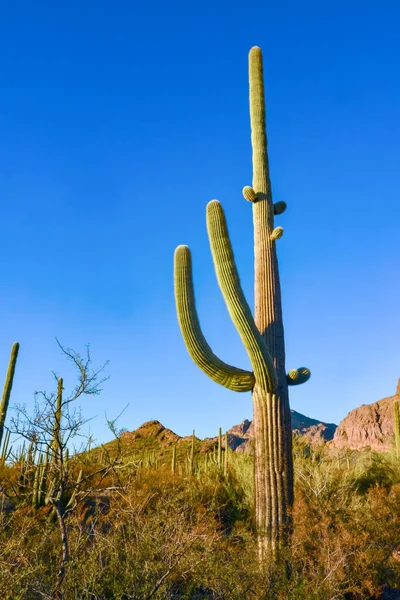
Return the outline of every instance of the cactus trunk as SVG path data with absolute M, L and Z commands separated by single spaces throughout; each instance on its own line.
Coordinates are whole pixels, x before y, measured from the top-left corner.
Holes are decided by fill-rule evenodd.
M 216 275 L 231 318 L 242 340 L 252 365 L 252 372 L 236 368 L 224 362 L 214 354 L 203 335 L 197 315 L 193 289 L 191 256 L 188 246 L 179 246 L 175 252 L 175 294 L 178 319 L 186 346 L 195 363 L 217 383 L 237 392 L 252 391 L 254 409 L 255 453 L 255 507 L 259 554 L 262 563 L 277 559 L 279 548 L 288 543 L 291 529 L 291 509 L 293 502 L 293 474 L 291 418 L 288 395 L 288 385 L 303 384 L 310 376 L 310 371 L 304 367 L 285 372 L 285 352 L 279 275 L 275 243 L 282 237 L 283 228 L 274 226 L 274 216 L 282 213 L 287 206 L 283 201 L 273 205 L 268 162 L 261 49 L 254 47 L 249 54 L 250 110 L 253 156 L 253 187 L 246 186 L 243 190 L 244 197 L 253 204 L 255 271 L 255 307 L 253 315 L 242 290 L 222 208 L 218 201 L 214 200 L 207 205 L 207 227 Z M 221 467 L 220 452 L 217 464 Z M 219 435 L 219 450 L 222 442 Z
M 293 498 L 290 479 L 288 479 L 287 457 L 285 451 L 284 429 L 280 424 L 283 419 L 282 401 L 279 395 L 266 392 L 257 385 L 253 392 L 255 454 L 254 458 L 255 492 L 255 515 L 258 539 L 258 547 L 261 561 L 264 562 L 270 555 L 274 556 L 282 545 L 286 543 L 290 534 L 290 509 Z
M 274 551 L 290 532 L 291 509 L 293 502 L 293 474 L 291 420 L 285 366 L 285 353 L 280 284 L 275 240 L 272 235 L 274 228 L 274 211 L 268 161 L 264 93 L 262 56 L 259 48 L 255 47 L 249 53 L 250 112 L 253 170 L 253 189 L 257 200 L 252 203 L 254 231 L 254 268 L 255 276 L 254 299 L 254 321 L 264 340 L 274 363 L 278 379 L 276 394 L 272 394 L 256 385 L 253 391 L 255 439 L 255 468 L 256 524 L 259 537 L 259 553 Z

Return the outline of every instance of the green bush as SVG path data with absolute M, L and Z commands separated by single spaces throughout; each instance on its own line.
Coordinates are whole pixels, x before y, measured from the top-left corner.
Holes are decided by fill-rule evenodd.
M 111 490 L 95 497 L 90 496 L 75 509 L 68 520 L 70 555 L 64 586 L 64 600 L 145 600 L 149 599 L 276 600 L 356 600 L 378 598 L 384 585 L 399 587 L 400 569 L 400 475 L 398 466 L 387 456 L 364 453 L 338 453 L 335 449 L 309 447 L 305 453 L 296 441 L 295 450 L 296 495 L 293 517 L 294 528 L 292 553 L 281 560 L 281 565 L 273 571 L 260 574 L 257 564 L 257 551 L 253 530 L 252 455 L 231 454 L 229 473 L 225 478 L 215 467 L 194 476 L 172 474 L 169 465 L 141 470 L 134 474 L 125 475 L 120 471 L 117 479 L 109 481 Z M 33 600 L 50 596 L 59 566 L 60 536 L 56 520 L 49 518 L 48 508 L 36 510 L 20 501 L 12 506 L 3 501 L 0 513 L 0 596 L 5 600 Z M 3 487 L 16 479 L 11 468 L 2 469 Z

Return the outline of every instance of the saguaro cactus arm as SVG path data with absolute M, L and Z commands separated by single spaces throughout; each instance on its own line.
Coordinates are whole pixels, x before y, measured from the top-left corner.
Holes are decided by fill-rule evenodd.
M 249 391 L 254 388 L 255 380 L 253 373 L 233 367 L 223 362 L 213 353 L 202 332 L 197 314 L 194 295 L 192 273 L 191 255 L 188 246 L 180 246 L 175 250 L 174 263 L 174 274 L 175 296 L 178 319 L 182 335 L 189 353 L 196 364 L 210 377 L 216 382 L 234 391 L 243 392 Z
M 310 378 L 311 374 L 309 369 L 305 367 L 301 367 L 299 368 L 290 370 L 287 376 L 287 381 L 288 385 L 299 385 L 305 383 Z
M 9 364 L 8 368 L 1 401 L 0 406 L 0 446 L 2 440 L 6 416 L 11 392 L 15 370 L 16 363 L 18 355 L 19 347 L 19 343 L 15 342 L 12 347 Z
M 287 206 L 285 202 L 283 201 L 279 201 L 273 204 L 274 211 L 274 215 L 279 215 L 283 213 L 286 210 Z
M 218 201 L 214 200 L 207 205 L 207 227 L 216 275 L 230 315 L 232 320 L 235 325 L 244 344 L 252 364 L 256 380 L 266 391 L 273 392 L 277 386 L 277 375 L 273 360 L 261 335 L 255 324 L 252 314 L 241 287 L 227 228 L 225 216 L 221 205 Z

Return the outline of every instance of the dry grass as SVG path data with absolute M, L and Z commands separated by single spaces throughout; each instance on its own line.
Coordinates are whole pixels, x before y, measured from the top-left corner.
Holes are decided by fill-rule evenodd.
M 350 600 L 378 598 L 384 585 L 400 586 L 400 466 L 390 457 L 377 457 L 371 454 L 338 455 L 325 449 L 312 453 L 299 442 L 295 446 L 296 481 L 293 550 L 288 560 L 292 576 L 287 577 L 287 568 L 265 573 L 258 572 L 252 526 L 252 459 L 244 454 L 231 456 L 229 474 L 225 478 L 214 468 L 196 477 L 172 475 L 169 466 L 118 474 L 119 488 L 86 500 L 69 517 L 70 557 L 64 587 L 64 600 L 193 599 L 318 600 Z M 56 523 L 47 508 L 36 510 L 22 504 L 4 502 L 0 515 L 0 596 L 5 600 L 49 598 L 58 567 L 59 537 Z M 3 488 L 15 476 L 12 469 L 3 468 L 1 475 Z

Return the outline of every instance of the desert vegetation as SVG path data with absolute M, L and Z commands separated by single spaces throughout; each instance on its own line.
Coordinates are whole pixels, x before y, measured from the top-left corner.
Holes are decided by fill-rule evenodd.
M 24 599 L 165 599 L 196 598 L 223 599 L 341 599 L 345 600 L 391 598 L 388 594 L 400 586 L 400 466 L 395 432 L 392 452 L 383 454 L 334 448 L 322 442 L 311 444 L 301 435 L 293 436 L 294 481 L 295 495 L 291 546 L 281 550 L 279 560 L 260 564 L 255 513 L 254 453 L 230 451 L 228 435 L 219 430 L 217 438 L 202 442 L 194 434 L 182 439 L 153 420 L 132 433 L 118 430 L 115 422 L 109 423 L 115 440 L 92 449 L 90 443 L 74 447 L 75 439 L 84 439 L 85 421 L 75 404 L 87 394 L 99 394 L 104 367 L 92 369 L 90 353 L 83 355 L 60 347 L 77 369 L 77 383 L 70 394 L 65 393 L 63 378 L 55 377 L 55 393 L 38 392 L 32 416 L 24 406 L 16 406 L 15 415 L 5 424 L 19 346 L 13 345 L 3 396 L 3 439 L 0 463 L 0 594 L 5 600 Z
M 52 500 L 38 504 L 36 499 L 35 474 L 42 468 L 38 457 L 24 470 L 27 458 L 8 459 L 1 467 L 0 558 L 0 594 L 5 599 L 65 598 L 99 599 L 198 598 L 223 599 L 362 599 L 380 598 L 385 588 L 398 586 L 400 582 L 400 551 L 398 535 L 400 524 L 400 466 L 395 454 L 380 455 L 369 452 L 340 451 L 325 446 L 311 447 L 300 437 L 294 438 L 295 493 L 292 547 L 282 564 L 259 569 L 254 531 L 254 499 L 253 454 L 226 452 L 223 438 L 202 453 L 197 439 L 190 437 L 177 447 L 168 438 L 161 452 L 153 450 L 154 440 L 149 427 L 145 447 L 131 445 L 121 436 L 109 445 L 68 457 L 66 466 L 72 482 L 81 481 L 80 486 L 67 486 L 57 504 L 64 507 L 65 534 L 68 538 L 68 555 L 65 561 L 59 520 Z M 60 582 L 60 563 L 65 570 Z M 22 488 L 21 471 L 26 477 Z

